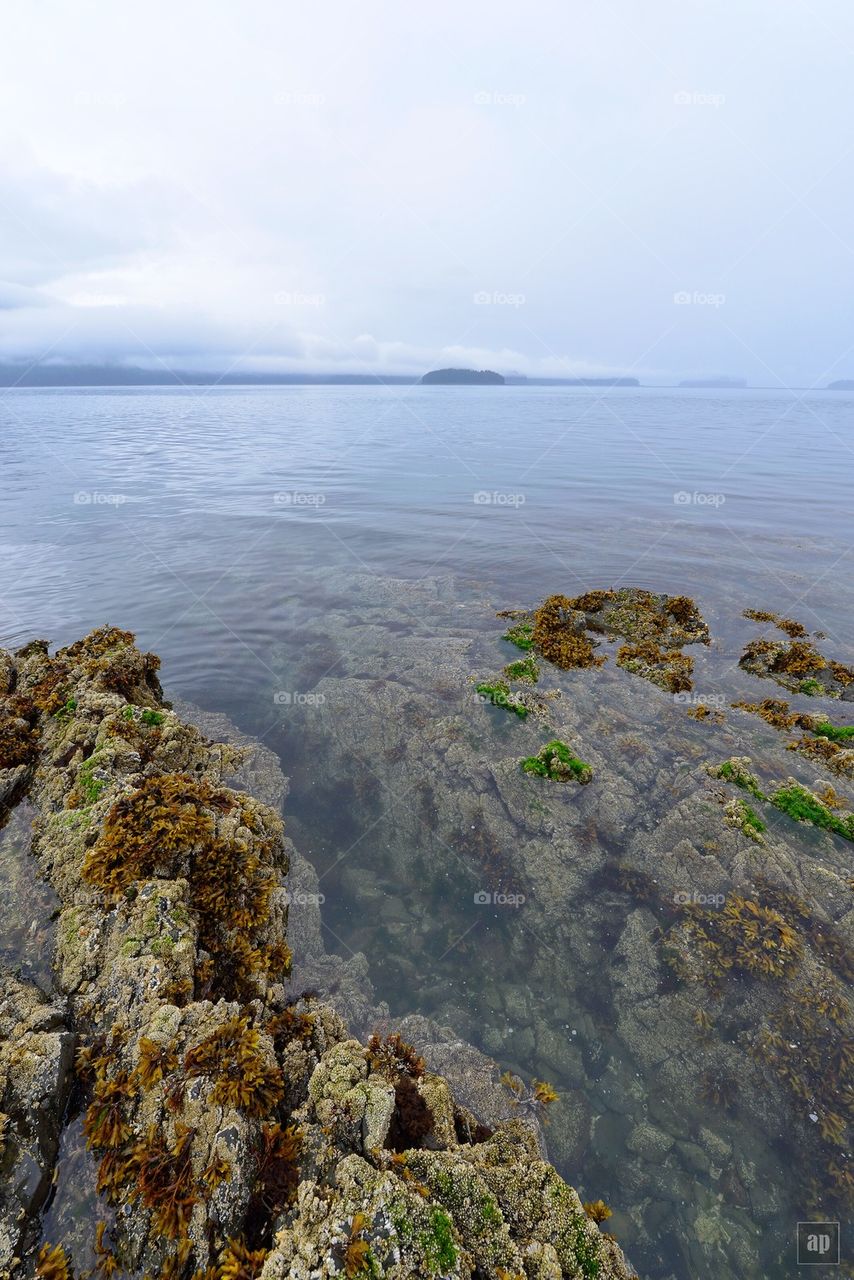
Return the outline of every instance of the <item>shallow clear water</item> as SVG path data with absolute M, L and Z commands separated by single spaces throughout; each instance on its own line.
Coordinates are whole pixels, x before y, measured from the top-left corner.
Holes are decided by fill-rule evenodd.
M 295 841 L 324 875 L 329 949 L 367 951 L 376 988 L 397 1015 L 414 1010 L 464 1022 L 459 1030 L 529 1077 L 543 1071 L 541 1050 L 527 1029 L 575 1039 L 582 1080 L 554 1079 L 559 1088 L 588 1089 L 594 1100 L 594 1133 L 577 1167 L 563 1126 L 556 1119 L 552 1153 L 591 1197 L 652 1196 L 648 1171 L 624 1185 L 629 1124 L 608 1100 L 621 1050 L 609 1033 L 609 949 L 619 930 L 580 940 L 580 953 L 591 956 L 584 1000 L 540 983 L 548 969 L 534 915 L 522 932 L 500 916 L 486 925 L 476 911 L 451 904 L 441 878 L 418 888 L 401 883 L 392 827 L 382 825 L 392 756 L 330 779 L 304 749 L 314 725 L 311 704 L 285 706 L 275 693 L 311 690 L 318 680 L 342 674 L 353 652 L 365 653 L 365 670 L 376 676 L 377 640 L 358 633 L 367 613 L 365 578 L 453 578 L 453 597 L 435 627 L 451 636 L 457 609 L 486 651 L 496 632 L 489 608 L 534 604 L 546 594 L 627 583 L 696 597 L 717 639 L 707 679 L 712 683 L 740 652 L 739 610 L 748 605 L 780 610 L 825 633 L 837 659 L 854 658 L 852 475 L 854 398 L 843 394 L 522 388 L 289 388 L 15 391 L 0 396 L 0 449 L 4 481 L 0 523 L 0 644 L 13 646 L 39 634 L 65 644 L 105 621 L 133 630 L 142 646 L 161 654 L 166 690 L 222 712 L 278 750 L 293 781 L 289 810 Z M 618 1212 L 614 1225 L 643 1275 L 683 1275 L 686 1256 L 674 1234 L 704 1186 L 702 1169 L 668 1210 L 660 1250 L 644 1250 Z M 389 653 L 426 628 L 415 598 L 389 605 L 383 625 Z M 662 1103 L 652 1076 L 632 1083 L 642 1106 Z M 366 873 L 383 908 L 374 919 L 360 895 Z M 511 732 L 496 712 L 490 744 Z M 740 1274 L 771 1275 L 758 1260 Z M 620 857 L 619 840 L 609 836 L 608 856 Z M 430 829 L 441 830 L 442 814 L 428 814 Z M 495 983 L 513 996 L 496 1004 Z
M 554 588 L 623 582 L 675 590 L 682 584 L 709 598 L 739 581 L 757 580 L 772 604 L 816 612 L 825 631 L 850 634 L 851 601 L 840 588 L 850 574 L 854 397 L 838 393 L 728 392 L 522 388 L 291 388 L 11 391 L 0 397 L 2 637 L 8 643 L 42 632 L 59 642 L 108 617 L 138 631 L 141 642 L 164 656 L 172 683 L 201 696 L 236 677 L 246 685 L 330 568 L 405 576 L 452 572 L 480 581 L 502 596 L 534 598 Z

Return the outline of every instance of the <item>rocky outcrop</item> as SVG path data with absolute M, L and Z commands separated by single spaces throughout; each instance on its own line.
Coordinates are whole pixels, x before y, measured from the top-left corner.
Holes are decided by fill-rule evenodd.
M 14 1260 L 25 1254 L 36 1238 L 39 1212 L 45 1202 L 50 1189 L 69 1084 L 74 1042 L 63 1003 L 49 998 L 33 984 L 21 980 L 8 970 L 0 970 L 0 1275 L 10 1272 Z
M 78 1116 L 67 1139 L 92 1153 L 81 1166 L 79 1149 L 57 1177 L 57 1198 L 73 1204 L 67 1236 L 44 1241 L 37 1270 L 41 1276 L 64 1276 L 71 1261 L 109 1273 L 230 1280 L 236 1277 L 430 1276 L 628 1277 L 619 1248 L 587 1217 L 577 1196 L 542 1157 L 535 1132 L 516 1121 L 474 1114 L 406 1041 L 389 1030 L 363 1043 L 353 1038 L 337 1012 L 310 993 L 294 991 L 287 925 L 294 890 L 286 883 L 290 850 L 277 809 L 283 788 L 246 745 L 212 741 L 163 703 L 154 656 L 138 652 L 130 634 L 106 627 L 53 656 L 41 641 L 5 658 L 6 698 L 24 699 L 39 741 L 29 793 L 37 811 L 33 849 L 58 898 L 56 976 L 63 1003 L 50 1005 L 10 978 L 1 1012 L 0 1084 L 13 1138 L 10 1161 L 4 1157 L 1 1241 L 10 1273 L 31 1274 L 34 1218 L 50 1182 L 73 1040 L 77 1042 L 73 1079 Z M 23 1159 L 29 1169 L 22 1229 L 15 1199 Z M 241 777 L 255 780 L 256 797 L 239 788 Z M 45 1119 L 17 1129 L 22 1114 Z M 307 919 L 303 940 L 317 932 Z

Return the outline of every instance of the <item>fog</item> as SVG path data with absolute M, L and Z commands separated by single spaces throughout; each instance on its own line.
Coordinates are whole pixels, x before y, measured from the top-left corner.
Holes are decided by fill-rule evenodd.
M 854 374 L 851 117 L 854 10 L 837 0 L 809 4 L 748 0 L 508 4 L 483 3 L 282 5 L 271 0 L 104 4 L 40 0 L 7 9 L 0 59 L 0 362 L 111 362 L 190 370 L 418 373 L 436 364 L 467 364 L 541 376 L 632 375 L 653 383 L 726 373 L 762 385 L 818 385 Z

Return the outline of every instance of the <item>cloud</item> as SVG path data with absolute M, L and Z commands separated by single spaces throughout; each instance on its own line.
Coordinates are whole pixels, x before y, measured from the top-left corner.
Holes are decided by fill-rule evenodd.
M 810 381 L 844 357 L 854 302 L 843 286 L 854 250 L 847 215 L 854 179 L 828 121 L 847 111 L 852 13 L 838 0 L 823 6 L 821 19 L 762 0 L 726 8 L 639 7 L 626 0 L 598 10 L 542 0 L 529 12 L 475 0 L 465 8 L 438 0 L 428 16 L 377 1 L 359 8 L 334 0 L 321 11 L 260 1 L 241 13 L 224 0 L 115 6 L 43 0 L 10 15 L 0 54 L 0 111 L 19 122 L 19 140 L 0 145 L 0 357 L 91 361 L 244 362 L 246 367 L 419 369 L 449 359 L 534 372 L 621 372 L 672 378 L 686 370 L 732 368 L 758 381 Z M 722 306 L 674 304 L 676 294 L 725 297 Z M 796 79 L 798 96 L 781 90 Z

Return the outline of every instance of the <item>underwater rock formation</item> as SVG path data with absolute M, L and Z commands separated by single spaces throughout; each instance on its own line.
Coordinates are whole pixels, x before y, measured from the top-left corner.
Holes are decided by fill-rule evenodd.
M 9 976 L 0 1012 L 4 1160 L 0 1164 L 0 1246 L 4 1272 L 32 1276 L 35 1217 L 52 1174 L 65 1089 L 71 1086 L 92 1163 L 60 1194 L 78 1200 L 65 1238 L 43 1241 L 35 1273 L 56 1279 L 92 1262 L 100 1275 L 144 1274 L 181 1280 L 340 1276 L 499 1276 L 629 1278 L 622 1252 L 585 1212 L 577 1195 L 542 1157 L 535 1131 L 517 1119 L 485 1125 L 396 1033 L 379 1034 L 366 1045 L 353 1038 L 332 1007 L 290 989 L 288 846 L 277 809 L 232 786 L 248 755 L 239 745 L 212 742 L 163 703 L 154 655 L 140 653 L 127 632 L 105 627 L 52 657 L 41 641 L 3 659 L 7 698 L 31 701 L 39 754 L 10 767 L 33 769 L 29 794 L 38 811 L 33 849 L 58 898 L 56 976 L 63 1003 L 49 1003 Z M 17 1121 L 24 1106 L 45 1120 L 25 1134 Z M 33 1169 L 21 1191 L 20 1160 Z
M 592 1203 L 602 1194 L 615 1211 L 609 1224 L 641 1268 L 663 1276 L 775 1277 L 789 1274 L 790 1224 L 800 1217 L 844 1213 L 850 1140 L 834 1116 L 849 1124 L 851 1011 L 846 986 L 854 935 L 850 898 L 850 843 L 834 829 L 796 820 L 770 801 L 790 771 L 820 798 L 816 764 L 794 753 L 760 720 L 740 712 L 699 722 L 684 715 L 686 701 L 611 664 L 564 668 L 539 658 L 532 612 L 512 611 L 507 635 L 538 660 L 538 692 L 564 694 L 548 704 L 548 723 L 497 712 L 473 698 L 469 672 L 498 670 L 511 654 L 489 621 L 490 602 L 453 594 L 452 581 L 394 582 L 359 576 L 359 617 L 335 606 L 319 608 L 312 624 L 342 655 L 334 670 L 311 686 L 293 674 L 291 654 L 272 659 L 280 687 L 310 687 L 323 696 L 310 710 L 289 715 L 286 729 L 295 761 L 294 793 L 308 796 L 333 849 L 369 833 L 350 860 L 324 879 L 332 925 L 346 946 L 369 954 L 380 993 L 392 1002 L 400 985 L 419 985 L 423 1009 L 461 1034 L 476 1026 L 478 1044 L 513 1069 L 552 1079 L 562 1096 L 550 1111 L 549 1152 Z M 594 771 L 588 786 L 558 785 L 524 775 L 519 758 L 534 757 L 548 737 L 567 743 Z M 756 697 L 755 681 L 727 655 L 698 644 L 695 661 L 711 704 Z M 526 899 L 514 910 L 472 905 L 472 893 L 506 891 L 510 873 Z M 742 762 L 738 777 L 710 776 L 705 766 L 728 759 Z M 339 828 L 340 779 L 347 778 L 347 825 Z M 319 782 L 310 761 L 326 760 L 334 783 Z M 666 1235 L 669 1251 L 662 1262 L 657 1242 Z M 731 900 L 735 915 L 717 918 Z

